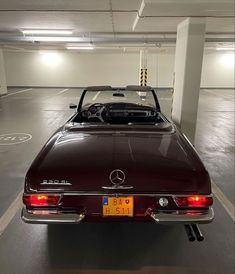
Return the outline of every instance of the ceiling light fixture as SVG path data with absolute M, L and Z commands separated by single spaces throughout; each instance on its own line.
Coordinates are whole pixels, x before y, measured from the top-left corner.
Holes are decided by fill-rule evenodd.
M 220 51 L 218 50 L 230 51 L 234 51 L 235 49 L 234 47 L 216 47 L 216 50 Z
M 71 50 L 94 50 L 94 47 L 92 46 L 67 46 L 66 49 Z
M 33 37 L 27 36 L 29 37 L 25 37 L 26 40 L 34 42 L 79 42 L 83 41 L 83 38 L 77 37 L 62 37 L 64 36 L 59 37 L 51 36 L 52 37 L 48 36 L 31 36 Z
M 34 29 L 23 29 L 25 30 L 21 30 L 24 35 L 35 35 L 33 34 L 40 35 L 71 35 L 73 33 L 72 30 L 49 30 L 43 29 L 45 30 L 41 29 L 40 30 Z

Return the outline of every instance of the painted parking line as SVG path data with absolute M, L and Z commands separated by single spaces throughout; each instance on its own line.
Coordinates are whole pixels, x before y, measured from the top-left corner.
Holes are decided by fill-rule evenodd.
M 212 191 L 215 196 L 233 220 L 234 222 L 235 220 L 235 208 L 234 206 L 228 199 L 218 186 L 212 181 Z
M 100 91 L 96 93 L 96 95 L 91 99 L 94 101 L 95 101 L 101 92 Z
M 16 94 L 22 93 L 28 91 L 32 90 L 32 88 L 27 88 L 29 89 L 24 89 L 13 93 L 9 93 L 5 95 L 2 96 L 3 98 L 15 95 Z
M 69 90 L 70 89 L 64 89 L 60 91 L 59 90 L 58 94 L 61 94 Z
M 18 195 L 15 200 L 14 200 L 10 206 L 2 216 L 1 215 L 0 222 L 0 237 L 2 234 L 5 230 L 9 224 L 16 214 L 18 210 L 22 207 L 22 199 L 23 189 Z
M 159 100 L 164 100 L 169 101 L 167 100 L 172 100 L 172 98 L 168 98 L 158 97 Z

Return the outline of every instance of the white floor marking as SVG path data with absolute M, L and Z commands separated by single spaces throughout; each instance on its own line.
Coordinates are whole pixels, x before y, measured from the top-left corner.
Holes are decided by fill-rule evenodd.
M 92 99 L 93 101 L 97 99 L 97 98 L 101 92 L 100 91 L 96 93 L 96 94 Z
M 16 198 L 11 204 L 10 206 L 2 216 L 1 215 L 0 222 L 0 237 L 2 234 L 5 230 L 9 224 L 16 214 L 18 210 L 22 207 L 22 197 L 23 191 L 21 191 Z
M 13 93 L 9 93 L 5 95 L 1 96 L 4 97 L 13 96 L 13 95 L 21 93 L 32 90 L 32 88 L 28 88 L 28 89 L 21 90 Z
M 69 90 L 70 89 L 64 89 L 60 91 L 59 90 L 58 94 L 61 94 Z
M 31 134 L 23 133 L 11 133 L 7 134 L 4 134 L 0 135 L 0 145 L 13 145 L 23 143 L 30 140 L 31 138 L 32 140 L 32 136 Z M 13 135 L 23 135 L 23 139 L 22 137 L 21 140 L 14 142 L 10 142 L 13 138 L 13 140 L 17 137 Z M 1 143 L 2 139 L 3 140 L 3 142 L 5 137 L 9 139 L 9 143 Z M 18 137 L 19 139 L 19 136 Z M 25 138 L 26 137 L 28 138 Z
M 220 189 L 213 181 L 212 183 L 212 191 L 213 193 L 219 201 L 230 216 L 233 220 L 234 222 L 235 220 L 235 208 L 234 206 L 228 199 L 225 195 Z
M 159 100 L 172 100 L 172 98 L 168 98 L 158 97 Z

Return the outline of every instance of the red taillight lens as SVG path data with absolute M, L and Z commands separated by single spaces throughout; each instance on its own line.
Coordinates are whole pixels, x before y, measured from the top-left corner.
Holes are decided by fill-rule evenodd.
M 50 206 L 54 206 L 58 205 L 59 201 L 61 197 L 61 195 L 55 194 L 24 194 L 23 199 L 23 203 L 27 206 L 44 207 Z
M 175 197 L 175 200 L 176 204 L 180 207 L 207 207 L 212 205 L 213 203 L 213 199 L 212 197 L 202 196 L 186 196 L 184 197 Z

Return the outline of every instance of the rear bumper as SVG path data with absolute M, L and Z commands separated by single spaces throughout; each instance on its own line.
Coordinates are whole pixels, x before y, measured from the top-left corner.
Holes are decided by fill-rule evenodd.
M 201 211 L 186 210 L 168 211 L 163 211 L 156 213 L 151 213 L 150 217 L 157 223 L 162 224 L 179 224 L 202 223 L 210 223 L 214 218 L 214 213 L 212 207 L 207 210 Z M 81 214 L 61 212 L 54 210 L 29 210 L 24 207 L 21 215 L 22 219 L 25 223 L 44 224 L 57 224 L 61 223 L 68 224 L 76 224 L 81 222 L 85 218 L 85 214 Z M 105 220 L 101 215 L 100 220 Z
M 56 211 L 42 210 L 33 210 L 35 211 L 28 210 L 24 207 L 22 210 L 21 215 L 22 220 L 26 223 L 43 224 L 54 224 L 58 223 L 73 224 L 79 223 L 83 220 L 85 216 L 84 214 L 66 213 Z
M 169 211 L 156 213 L 152 213 L 151 216 L 153 220 L 157 223 L 171 224 L 172 223 L 176 224 L 178 223 L 185 224 L 198 223 L 196 224 L 203 223 L 209 223 L 213 221 L 214 217 L 214 212 L 211 206 L 208 210 L 204 211 L 191 211 L 187 210 Z

